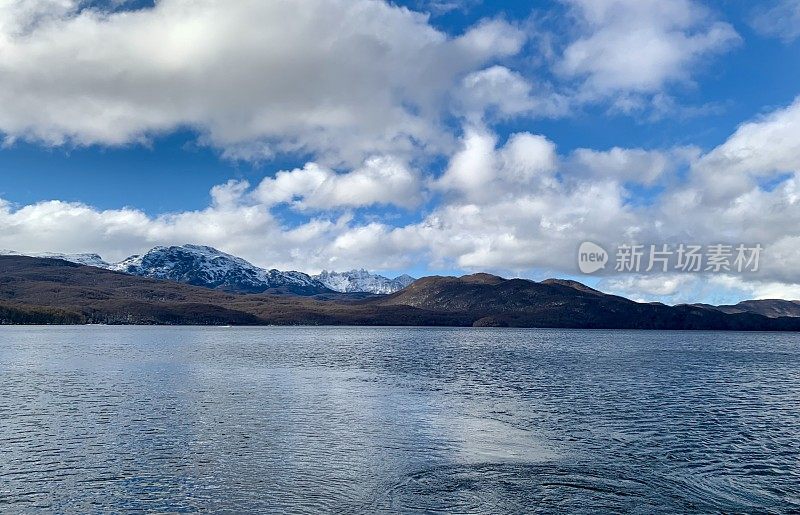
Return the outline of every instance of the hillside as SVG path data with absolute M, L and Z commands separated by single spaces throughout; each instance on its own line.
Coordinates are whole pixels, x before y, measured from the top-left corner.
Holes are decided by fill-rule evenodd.
M 734 305 L 710 306 L 703 305 L 709 308 L 718 310 L 728 314 L 741 313 L 753 313 L 772 318 L 785 317 L 800 317 L 800 301 L 794 301 L 778 299 L 767 299 L 763 300 L 747 300 Z
M 554 280 L 539 283 L 520 279 L 508 280 L 485 273 L 462 277 L 426 277 L 394 294 L 380 297 L 355 298 L 342 294 L 328 294 L 309 297 L 284 294 L 237 294 L 171 281 L 145 278 L 56 259 L 3 256 L 0 260 L 0 323 L 65 323 L 251 325 L 277 324 L 490 326 L 663 329 L 800 330 L 800 318 L 771 318 L 751 313 L 725 313 L 716 309 L 693 306 L 670 307 L 658 304 L 642 304 L 594 290 L 578 283 Z
M 0 256 L 0 323 L 196 324 L 203 325 L 326 324 L 413 325 L 470 325 L 467 318 L 444 313 L 434 314 L 410 307 L 384 307 L 372 305 L 357 296 L 353 299 L 347 295 L 331 293 L 315 297 L 281 294 L 261 294 L 243 295 L 166 280 L 151 279 L 60 260 L 14 256 Z
M 115 263 L 105 261 L 100 255 L 93 253 L 70 254 L 49 252 L 25 254 L 9 250 L 0 250 L 0 255 L 58 259 L 84 265 L 155 279 L 163 279 L 235 293 L 282 293 L 298 295 L 325 295 L 333 293 L 389 294 L 398 291 L 415 280 L 411 276 L 403 275 L 391 279 L 362 269 L 345 272 L 323 272 L 314 276 L 299 272 L 260 268 L 243 259 L 208 246 L 185 244 L 178 246 L 157 246 L 141 255 L 134 255 Z
M 475 325 L 598 328 L 662 329 L 729 329 L 788 328 L 800 327 L 800 319 L 775 319 L 769 322 L 762 315 L 746 312 L 724 313 L 719 310 L 693 306 L 668 306 L 661 304 L 644 304 L 600 292 L 577 282 L 552 279 L 541 282 L 518 279 L 505 279 L 487 274 L 477 274 L 463 277 L 428 277 L 419 280 L 399 292 L 373 302 L 385 305 L 405 305 L 433 311 L 468 313 L 475 318 Z

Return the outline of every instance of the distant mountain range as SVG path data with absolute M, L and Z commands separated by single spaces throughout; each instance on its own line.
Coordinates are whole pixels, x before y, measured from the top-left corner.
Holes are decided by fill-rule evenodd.
M 192 285 L 239 293 L 261 293 L 269 291 L 276 293 L 292 293 L 302 295 L 311 295 L 330 291 L 327 287 L 304 273 L 292 271 L 267 270 L 257 267 L 242 259 L 222 252 L 210 247 L 194 245 L 155 247 L 144 255 L 131 257 L 106 268 L 137 276 L 175 281 Z
M 507 279 L 487 274 L 477 274 L 460 277 L 425 277 L 392 294 L 364 296 L 332 292 L 326 288 L 322 293 L 313 293 L 303 275 L 291 284 L 283 283 L 260 293 L 233 293 L 221 286 L 250 287 L 273 279 L 256 271 L 245 273 L 243 264 L 234 268 L 236 273 L 216 260 L 220 256 L 202 247 L 190 251 L 202 271 L 199 275 L 186 261 L 137 259 L 126 260 L 125 270 L 157 270 L 163 278 L 155 279 L 48 257 L 0 256 L 0 323 L 58 323 L 254 325 L 276 324 L 287 325 L 386 325 L 599 328 L 617 329 L 800 330 L 800 316 L 786 316 L 786 306 L 776 311 L 775 301 L 750 301 L 737 307 L 690 305 L 669 306 L 655 303 L 640 303 L 604 293 L 573 281 L 553 280 L 538 282 L 522 279 Z M 286 289 L 297 287 L 301 294 L 289 293 Z M 208 259 L 220 266 L 208 267 Z M 203 285 L 184 284 L 190 280 Z
M 0 250 L 0 256 L 23 256 L 50 259 L 58 259 L 78 264 L 108 269 L 112 269 L 113 265 L 105 261 L 100 255 L 92 253 L 69 254 L 49 252 L 39 253 L 22 253 L 11 250 Z
M 53 253 L 29 254 L 27 256 L 62 260 L 148 278 L 170 280 L 192 285 L 223 290 L 236 293 L 288 293 L 302 295 L 311 295 L 336 292 L 347 293 L 389 294 L 398 291 L 415 280 L 406 274 L 393 279 L 361 270 L 340 273 L 323 271 L 320 275 L 311 276 L 301 272 L 293 271 L 268 270 L 255 266 L 243 259 L 220 251 L 211 247 L 187 244 L 180 246 L 158 246 L 144 254 L 132 256 L 118 263 L 109 263 L 96 254 L 63 254 Z M 1 251 L 2 255 L 23 255 L 12 251 Z
M 340 273 L 324 271 L 320 274 L 313 276 L 313 278 L 320 282 L 328 288 L 337 292 L 348 293 L 367 292 L 377 294 L 390 294 L 401 290 L 415 281 L 413 277 L 405 274 L 392 279 L 379 275 L 373 274 L 363 269 Z
M 793 300 L 771 299 L 765 300 L 749 300 L 743 301 L 735 305 L 712 306 L 703 304 L 698 305 L 706 308 L 715 309 L 729 314 L 742 313 L 753 313 L 758 314 L 772 318 L 785 317 L 800 317 L 800 301 Z

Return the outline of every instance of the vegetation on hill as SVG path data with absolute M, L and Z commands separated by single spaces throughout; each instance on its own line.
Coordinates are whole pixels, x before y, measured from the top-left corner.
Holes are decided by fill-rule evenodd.
M 644 304 L 600 292 L 575 282 L 556 280 L 537 282 L 479 274 L 461 277 L 426 277 L 392 295 L 376 296 L 337 294 L 306 296 L 279 294 L 236 294 L 169 281 L 150 279 L 54 259 L 0 256 L 0 324 L 67 324 L 100 323 L 110 324 L 283 325 L 406 325 L 544 327 L 660 329 L 800 330 L 800 318 L 770 317 L 748 312 L 727 313 L 715 307 Z

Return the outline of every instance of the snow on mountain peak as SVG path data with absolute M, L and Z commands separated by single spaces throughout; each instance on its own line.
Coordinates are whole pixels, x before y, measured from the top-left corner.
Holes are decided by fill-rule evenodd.
M 341 273 L 324 271 L 320 274 L 312 277 L 302 272 L 260 268 L 241 258 L 204 245 L 186 244 L 179 246 L 156 246 L 144 254 L 131 256 L 117 263 L 107 263 L 99 255 L 91 253 L 77 254 L 45 253 L 25 254 L 13 251 L 0 250 L 0 255 L 14 255 L 66 260 L 71 262 L 149 278 L 171 280 L 199 286 L 238 292 L 259 293 L 269 290 L 305 294 L 314 294 L 327 292 L 389 294 L 401 290 L 416 280 L 406 274 L 392 279 L 361 269 Z
M 112 265 L 103 260 L 100 255 L 93 253 L 87 253 L 69 254 L 49 252 L 39 253 L 24 253 L 8 250 L 0 250 L 0 255 L 23 256 L 50 259 L 58 259 L 78 264 L 102 268 L 110 268 Z
M 299 272 L 283 272 L 276 270 L 266 270 L 258 267 L 241 258 L 223 252 L 208 246 L 195 245 L 169 246 L 159 246 L 140 256 L 133 256 L 115 265 L 114 269 L 126 273 L 153 278 L 172 280 L 200 286 L 243 292 L 257 293 L 269 290 L 283 290 L 294 293 L 322 293 L 328 289 L 307 275 Z
M 365 292 L 380 294 L 391 294 L 404 288 L 415 280 L 406 274 L 393 279 L 371 273 L 363 269 L 345 272 L 324 271 L 313 277 L 327 287 L 335 291 L 344 293 Z

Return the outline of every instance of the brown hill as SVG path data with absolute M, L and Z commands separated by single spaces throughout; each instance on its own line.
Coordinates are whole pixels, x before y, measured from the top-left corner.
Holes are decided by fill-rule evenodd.
M 0 323 L 215 324 L 257 325 L 262 324 L 308 324 L 486 326 L 675 329 L 800 330 L 800 318 L 769 318 L 753 313 L 724 313 L 718 310 L 695 306 L 670 307 L 658 304 L 640 304 L 621 297 L 607 295 L 575 282 L 552 280 L 539 283 L 521 279 L 507 280 L 487 273 L 461 277 L 430 277 L 421 279 L 397 293 L 382 297 L 331 295 L 312 297 L 267 294 L 241 295 L 168 281 L 148 279 L 53 259 L 0 256 Z
M 538 327 L 614 328 L 647 329 L 726 329 L 789 328 L 800 327 L 800 321 L 780 319 L 765 321 L 763 316 L 751 313 L 723 313 L 717 310 L 694 306 L 680 306 L 672 307 L 657 303 L 645 304 L 600 292 L 575 281 L 551 280 L 537 282 L 521 279 L 504 279 L 486 274 L 477 276 L 451 277 L 430 277 L 421 279 L 395 294 L 372 301 L 384 305 L 405 305 L 427 310 L 469 314 L 477 325 L 490 325 Z
M 386 307 L 373 305 L 361 295 L 327 294 L 318 298 L 275 294 L 239 295 L 171 281 L 151 279 L 76 264 L 56 259 L 45 259 L 16 256 L 0 256 L 0 323 L 63 323 L 245 325 L 284 324 L 468 325 L 472 322 L 466 317 L 444 313 L 431 313 L 411 307 Z
M 747 300 L 734 305 L 710 306 L 706 307 L 731 314 L 740 313 L 753 313 L 765 316 L 770 318 L 787 317 L 800 317 L 800 301 L 785 300 L 779 299 L 766 299 L 764 300 Z

